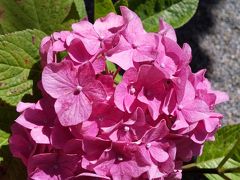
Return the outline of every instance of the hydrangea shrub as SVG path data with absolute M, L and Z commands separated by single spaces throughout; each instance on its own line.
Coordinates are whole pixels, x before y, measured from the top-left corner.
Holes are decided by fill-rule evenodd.
M 185 43 L 182 47 L 178 45 L 174 29 L 163 20 L 159 20 L 160 28 L 157 33 L 149 33 L 144 30 L 141 20 L 136 14 L 127 8 L 122 6 L 120 16 L 110 12 L 106 17 L 97 19 L 93 25 L 85 19 L 72 25 L 72 31 L 55 32 L 50 36 L 45 37 L 42 41 L 40 49 L 42 72 L 42 77 L 38 84 L 43 96 L 37 103 L 20 102 L 17 107 L 17 111 L 21 113 L 12 126 L 12 135 L 9 141 L 11 151 L 15 157 L 20 158 L 27 168 L 29 179 L 37 180 L 42 179 L 77 179 L 92 178 L 121 180 L 136 179 L 181 179 L 182 164 L 201 154 L 205 141 L 214 141 L 214 135 L 220 126 L 222 115 L 214 111 L 214 106 L 229 99 L 226 93 L 212 89 L 209 81 L 205 76 L 205 69 L 193 74 L 189 65 L 191 61 L 191 47 Z M 109 62 L 115 65 L 117 70 L 113 72 L 108 67 Z M 122 75 L 121 83 L 117 83 L 115 79 L 118 74 Z

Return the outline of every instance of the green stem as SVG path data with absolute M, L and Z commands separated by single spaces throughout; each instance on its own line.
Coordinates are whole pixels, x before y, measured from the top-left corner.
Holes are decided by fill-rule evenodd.
M 222 173 L 223 172 L 224 173 L 240 173 L 240 167 L 235 167 L 237 168 L 233 168 L 223 169 Z
M 224 169 L 220 169 L 222 170 L 220 172 L 218 168 L 202 168 L 196 167 L 198 166 L 194 163 L 193 163 L 186 165 L 182 167 L 184 173 L 199 173 L 206 174 L 204 173 L 209 174 L 217 174 L 223 177 L 223 178 L 228 180 L 229 178 L 223 174 L 226 173 L 239 173 L 240 171 L 240 167 Z
M 113 76 L 113 79 L 115 79 L 119 72 L 120 72 L 121 68 L 119 66 Z
M 197 164 L 196 163 L 192 163 L 190 164 L 189 164 L 182 166 L 182 170 L 186 170 L 194 167 L 197 167 Z
M 225 180 L 232 180 L 229 178 L 225 175 L 221 173 L 219 175 Z
M 187 168 L 183 169 L 184 174 L 185 173 L 197 173 L 206 174 L 204 173 L 209 174 L 218 174 L 219 173 L 217 169 L 215 168 L 205 168 L 192 167 L 190 168 L 189 168 L 185 169 Z

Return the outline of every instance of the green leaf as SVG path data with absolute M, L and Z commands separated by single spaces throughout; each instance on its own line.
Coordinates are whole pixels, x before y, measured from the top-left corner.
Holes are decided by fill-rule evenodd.
M 1 148 L 1 147 L 8 144 L 8 142 L 9 134 L 5 132 L 0 129 L 0 150 Z M 0 154 L 0 163 L 3 159 L 3 158 Z
M 181 27 L 183 25 L 188 22 L 195 13 L 198 5 L 199 0 L 129 0 L 129 8 L 135 11 L 141 18 L 143 22 L 144 26 L 147 31 L 155 32 L 158 31 L 159 27 L 159 18 L 163 19 L 170 24 L 175 28 Z
M 77 21 L 81 18 L 85 17 L 86 13 L 84 4 L 84 0 L 0 0 L 0 30 L 1 34 L 28 29 L 39 29 L 48 34 L 51 34 L 52 32 L 70 28 L 70 24 Z
M 74 0 L 74 3 L 76 7 L 77 13 L 78 11 L 79 19 L 77 20 L 80 20 L 82 18 L 87 17 L 87 14 L 85 6 L 84 0 Z
M 119 15 L 120 13 L 120 6 L 124 6 L 128 7 L 128 0 L 119 0 L 115 3 L 114 4 L 115 10 L 116 10 Z
M 0 150 L 3 145 L 7 145 L 8 144 L 8 140 L 9 134 L 5 132 L 0 129 Z
M 41 40 L 45 35 L 42 31 L 36 30 L 27 30 L 13 33 L 0 36 L 0 129 L 4 129 L 5 131 L 9 131 L 9 123 L 16 118 L 17 114 L 15 110 L 15 107 L 19 101 L 23 100 L 32 101 L 39 97 L 37 89 L 37 82 L 40 78 L 41 69 L 40 66 L 39 47 Z
M 187 169 L 187 167 L 194 167 L 214 170 L 217 172 L 214 174 L 205 172 L 205 176 L 209 179 L 237 179 L 235 180 L 240 179 L 240 124 L 236 125 L 232 125 L 226 126 L 220 129 L 217 133 L 215 137 L 217 139 L 213 142 L 208 142 L 205 144 L 202 156 L 198 157 L 197 162 L 193 164 L 186 165 L 183 169 Z
M 96 20 L 98 18 L 106 16 L 108 13 L 112 12 L 116 13 L 114 6 L 111 0 L 94 0 L 94 19 Z

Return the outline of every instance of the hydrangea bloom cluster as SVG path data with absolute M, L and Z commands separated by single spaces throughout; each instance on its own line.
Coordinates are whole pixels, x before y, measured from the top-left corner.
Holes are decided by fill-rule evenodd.
M 120 180 L 143 179 L 181 179 L 181 167 L 183 163 L 201 154 L 204 142 L 214 140 L 214 134 L 220 126 L 221 114 L 214 112 L 215 105 L 227 100 L 228 96 L 222 92 L 212 90 L 209 81 L 204 77 L 205 69 L 192 74 L 189 64 L 191 60 L 191 50 L 188 44 L 184 44 L 181 48 L 177 43 L 174 29 L 164 21 L 160 20 L 160 28 L 158 33 L 147 33 L 144 29 L 140 19 L 136 14 L 125 7 L 121 7 L 121 16 L 111 13 L 103 18 L 97 19 L 93 25 L 85 19 L 72 25 L 72 31 L 56 32 L 42 40 L 40 51 L 43 70 L 41 81 L 39 85 L 43 98 L 36 103 L 19 103 L 16 110 L 21 113 L 12 127 L 13 134 L 10 139 L 10 147 L 14 156 L 20 158 L 27 168 L 29 179 L 37 180 L 48 179 L 107 179 Z M 123 74 L 121 82 L 117 84 L 114 80 L 119 71 Z M 117 72 L 111 72 L 108 68 L 108 63 L 113 63 L 117 68 Z

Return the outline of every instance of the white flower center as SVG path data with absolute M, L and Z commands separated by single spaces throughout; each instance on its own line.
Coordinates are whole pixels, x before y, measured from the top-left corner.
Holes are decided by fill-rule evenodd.
M 83 88 L 81 87 L 83 86 L 77 85 L 76 90 L 80 92 L 80 90 L 81 92 Z
M 132 85 L 130 88 L 130 94 L 133 95 L 136 91 L 136 90 Z
M 125 126 L 124 129 L 125 132 L 127 132 L 131 129 L 127 126 Z
M 138 47 L 136 44 L 132 44 L 132 48 L 135 49 Z
M 179 111 L 183 109 L 183 105 L 179 104 L 181 105 L 178 105 L 178 109 Z
M 211 109 L 209 110 L 214 110 L 214 104 L 211 104 L 209 108 Z
M 104 36 L 99 36 L 99 41 L 103 41 L 104 40 Z
M 120 155 L 117 159 L 119 160 L 117 161 L 123 161 L 123 159 Z
M 163 63 L 161 63 L 160 66 L 161 68 L 165 68 L 165 64 Z
M 147 143 L 146 146 L 147 150 L 148 149 L 151 147 L 151 143 Z

